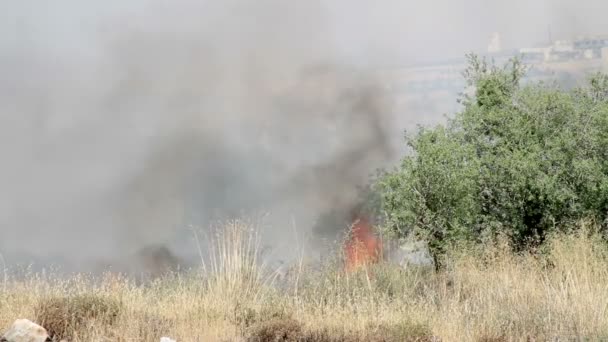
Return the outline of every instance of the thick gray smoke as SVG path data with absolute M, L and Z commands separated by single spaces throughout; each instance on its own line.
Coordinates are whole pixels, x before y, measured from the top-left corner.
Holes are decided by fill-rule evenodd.
M 356 187 L 365 181 L 368 173 L 391 157 L 387 127 L 391 127 L 388 102 L 378 81 L 350 64 L 338 63 L 322 6 L 313 2 L 298 4 L 267 0 L 258 2 L 234 1 L 220 5 L 191 3 L 153 4 L 142 13 L 124 16 L 106 15 L 78 44 L 88 43 L 89 48 L 59 49 L 45 39 L 15 44 L 3 55 L 2 72 L 2 130 L 4 163 L 0 250 L 15 259 L 31 257 L 69 263 L 70 267 L 87 268 L 93 262 L 135 252 L 142 247 L 183 241 L 188 225 L 205 226 L 213 219 L 239 217 L 268 211 L 273 219 L 272 237 L 278 245 L 281 238 L 293 238 L 290 218 L 305 230 L 320 212 L 353 203 Z
M 604 1 L 591 1 L 593 9 L 574 11 L 572 1 L 509 2 L 509 6 L 491 6 L 481 1 L 406 2 L 393 0 L 381 2 L 327 0 L 291 2 L 278 0 L 178 1 L 129 0 L 86 3 L 81 1 L 45 2 L 25 0 L 0 2 L 0 151 L 3 163 L 0 172 L 0 252 L 10 262 L 56 262 L 84 271 L 100 260 L 110 261 L 151 245 L 169 246 L 186 254 L 192 250 L 187 225 L 206 226 L 212 219 L 270 213 L 272 226 L 267 242 L 283 252 L 292 251 L 293 227 L 305 236 L 319 214 L 331 209 L 353 205 L 356 187 L 367 180 L 368 173 L 394 159 L 395 142 L 399 142 L 401 129 L 382 81 L 375 78 L 374 68 L 457 55 L 486 46 L 489 33 L 501 30 L 507 46 L 523 45 L 544 39 L 547 27 L 552 26 L 554 34 L 601 33 L 606 21 L 596 16 L 607 11 Z M 529 18 L 521 21 L 521 13 L 531 13 Z

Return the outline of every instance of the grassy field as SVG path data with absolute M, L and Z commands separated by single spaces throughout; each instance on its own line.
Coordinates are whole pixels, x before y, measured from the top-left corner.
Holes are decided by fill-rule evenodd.
M 495 244 L 451 254 L 446 269 L 440 272 L 425 268 L 379 265 L 350 274 L 343 273 L 338 263 L 330 262 L 318 269 L 301 262 L 284 278 L 279 279 L 274 272 L 258 265 L 256 241 L 250 237 L 248 228 L 238 223 L 230 223 L 215 245 L 213 262 L 200 271 L 189 275 L 171 276 L 146 285 L 138 285 L 123 278 L 107 274 L 100 282 L 83 275 L 66 280 L 53 279 L 52 275 L 31 275 L 25 280 L 5 279 L 0 290 L 0 326 L 7 327 L 17 318 L 28 318 L 41 324 L 58 337 L 72 336 L 74 341 L 158 341 L 161 336 L 169 336 L 180 341 L 532 341 L 587 339 L 592 340 L 608 339 L 608 250 L 605 244 L 592 234 L 553 237 L 542 254 L 513 255 L 505 244 Z

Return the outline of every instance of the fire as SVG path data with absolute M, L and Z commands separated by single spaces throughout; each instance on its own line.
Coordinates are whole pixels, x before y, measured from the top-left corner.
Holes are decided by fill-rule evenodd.
M 380 240 L 374 235 L 372 226 L 368 220 L 364 217 L 357 217 L 352 226 L 349 240 L 346 243 L 344 247 L 345 251 L 346 269 L 349 272 L 354 270 L 362 266 L 378 263 L 381 259 L 382 253 L 382 245 Z

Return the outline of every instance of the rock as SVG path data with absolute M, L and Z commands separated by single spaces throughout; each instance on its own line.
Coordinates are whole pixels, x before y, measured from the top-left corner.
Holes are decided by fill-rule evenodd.
M 17 319 L 12 325 L 6 333 L 0 339 L 1 342 L 42 342 L 51 341 L 51 340 L 46 330 L 41 326 L 26 319 Z
M 175 342 L 177 341 L 170 338 L 166 337 L 165 337 L 161 337 L 160 342 Z

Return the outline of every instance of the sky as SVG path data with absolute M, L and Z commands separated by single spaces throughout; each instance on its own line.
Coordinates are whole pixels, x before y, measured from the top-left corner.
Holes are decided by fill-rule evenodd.
M 230 12 L 255 21 L 277 20 L 276 25 L 288 27 L 290 22 L 280 22 L 280 17 L 289 12 L 298 13 L 305 21 L 307 15 L 311 16 L 307 34 L 315 30 L 331 36 L 338 50 L 348 58 L 364 63 L 389 63 L 393 64 L 423 62 L 444 56 L 459 57 L 469 50 L 485 50 L 493 32 L 500 32 L 504 47 L 518 48 L 546 42 L 550 34 L 555 39 L 567 39 L 583 34 L 606 34 L 608 25 L 603 15 L 608 8 L 608 3 L 601 0 L 537 0 L 533 1 L 445 0 L 415 1 L 393 0 L 373 1 L 360 0 L 346 1 L 342 0 L 310 1 L 305 5 L 294 2 L 277 5 L 277 12 L 256 13 L 256 8 L 264 8 L 263 2 L 247 1 L 191 1 L 111 0 L 92 4 L 70 0 L 42 3 L 30 0 L 1 2 L 2 29 L 0 36 L 6 47 L 6 41 L 20 41 L 27 36 L 34 40 L 45 41 L 48 48 L 55 47 L 62 50 L 68 47 L 84 49 L 93 47 L 83 42 L 83 31 L 126 27 L 133 16 L 143 16 L 161 9 L 167 17 L 185 17 L 188 23 L 193 16 L 200 16 L 204 22 L 213 17 L 238 30 L 242 23 L 230 20 Z M 273 18 L 262 18 L 267 14 Z
M 600 0 L 537 0 L 533 1 L 521 0 L 504 1 L 478 0 L 455 1 L 446 0 L 412 1 L 386 0 L 373 2 L 360 0 L 356 1 L 335 1 L 330 4 L 333 27 L 346 50 L 364 60 L 383 62 L 399 65 L 401 63 L 424 63 L 430 60 L 441 60 L 444 56 L 450 58 L 459 57 L 471 50 L 484 52 L 494 31 L 500 33 L 504 48 L 527 47 L 548 42 L 550 31 L 553 39 L 569 39 L 582 34 L 607 34 L 608 25 L 603 15 L 608 8 L 608 3 Z
M 32 259 L 65 262 L 78 269 L 88 269 L 93 263 L 131 253 L 149 244 L 173 245 L 174 250 L 193 250 L 185 231 L 190 224 L 205 226 L 217 210 L 235 218 L 243 211 L 270 211 L 275 218 L 268 243 L 289 253 L 293 225 L 307 236 L 319 214 L 352 204 L 355 190 L 375 168 L 388 165 L 400 156 L 402 130 L 381 87 L 365 70 L 418 64 L 460 57 L 470 51 L 484 52 L 494 31 L 500 33 L 504 48 L 531 46 L 553 39 L 566 39 L 585 34 L 608 34 L 608 2 L 600 0 L 513 1 L 449 0 L 407 1 L 320 0 L 306 1 L 256 0 L 197 1 L 189 0 L 109 0 L 104 2 L 0 0 L 0 174 L 0 252 L 10 263 Z M 397 114 L 414 122 L 421 119 L 406 111 Z

